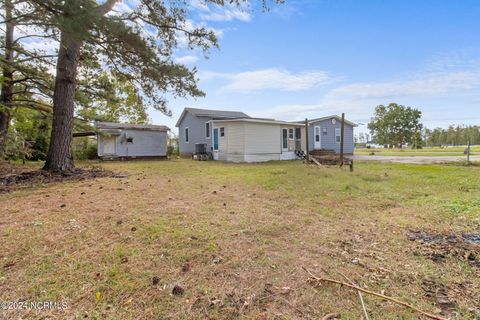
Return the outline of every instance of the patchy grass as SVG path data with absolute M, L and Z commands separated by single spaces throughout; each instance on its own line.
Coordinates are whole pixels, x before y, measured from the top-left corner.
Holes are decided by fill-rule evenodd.
M 421 149 L 402 149 L 394 148 L 390 149 L 378 148 L 373 149 L 361 148 L 355 150 L 355 155 L 369 155 L 373 152 L 376 156 L 429 156 L 427 157 L 436 156 L 465 156 L 464 151 L 467 148 L 465 147 L 448 147 L 444 148 L 436 147 L 428 147 Z M 471 155 L 480 155 L 480 146 L 471 146 Z
M 474 319 L 480 316 L 480 268 L 475 264 L 480 258 L 478 247 L 468 247 L 469 252 L 437 254 L 436 250 L 406 237 L 411 230 L 445 235 L 480 232 L 480 168 L 458 166 L 357 163 L 353 173 L 334 167 L 306 167 L 299 162 L 276 162 L 261 164 L 237 164 L 177 160 L 173 161 L 115 162 L 101 164 L 105 169 L 128 174 L 125 178 L 110 177 L 41 186 L 0 195 L 0 236 L 2 247 L 0 254 L 0 301 L 65 301 L 69 306 L 64 310 L 0 310 L 0 318 L 166 319 L 232 318 L 265 319 L 320 318 L 330 312 L 339 312 L 343 319 L 359 318 L 362 312 L 356 293 L 334 285 L 312 286 L 302 267 L 341 280 L 340 271 L 361 286 L 397 297 L 432 313 L 444 312 L 438 294 L 447 295 L 460 319 Z M 373 319 L 418 319 L 419 315 L 396 305 L 365 295 L 367 307 Z M 184 288 L 183 295 L 171 295 L 174 285 Z

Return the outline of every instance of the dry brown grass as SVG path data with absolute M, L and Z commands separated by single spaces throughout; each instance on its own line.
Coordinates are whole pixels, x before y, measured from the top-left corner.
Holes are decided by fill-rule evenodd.
M 376 164 L 358 164 L 354 174 L 334 168 L 306 168 L 298 162 L 240 165 L 180 160 L 176 161 L 109 163 L 104 165 L 107 169 L 129 173 L 127 178 L 105 178 L 37 187 L 1 195 L 0 237 L 2 245 L 0 256 L 0 301 L 67 301 L 67 310 L 0 310 L 0 318 L 69 319 L 201 319 L 318 319 L 328 313 L 337 312 L 345 319 L 359 318 L 362 312 L 357 293 L 334 285 L 312 286 L 302 267 L 340 279 L 339 271 L 366 288 L 399 298 L 430 312 L 441 313 L 436 295 L 441 289 L 455 304 L 454 312 L 467 320 L 479 315 L 480 280 L 479 269 L 461 257 L 447 255 L 440 261 L 433 261 L 419 249 L 418 244 L 406 238 L 409 229 L 456 233 L 478 230 L 479 217 L 474 200 L 480 193 L 479 189 L 449 192 L 449 186 L 471 179 L 471 186 L 479 183 L 479 168 L 442 167 L 439 171 L 448 175 L 449 185 L 431 176 L 432 172 L 411 166 Z M 382 319 L 417 319 L 418 315 L 391 303 L 364 296 L 371 318 Z M 475 210 L 453 215 L 449 206 L 467 202 Z M 183 295 L 171 295 L 172 288 L 178 284 L 185 290 Z M 405 173 L 416 169 L 417 177 L 409 177 Z M 151 284 L 154 275 L 160 278 L 158 285 Z M 408 189 L 403 185 L 408 177 L 411 181 Z M 182 269 L 186 262 L 190 267 L 188 271 Z

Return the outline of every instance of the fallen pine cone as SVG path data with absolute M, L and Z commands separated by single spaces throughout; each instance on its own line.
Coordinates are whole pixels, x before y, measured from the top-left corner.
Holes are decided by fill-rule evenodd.
M 184 293 L 184 288 L 178 285 L 175 285 L 172 290 L 172 294 L 175 295 L 183 295 Z

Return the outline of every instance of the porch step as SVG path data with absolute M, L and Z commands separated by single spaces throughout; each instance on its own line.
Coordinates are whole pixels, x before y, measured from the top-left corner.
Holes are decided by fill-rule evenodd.
M 317 156 L 327 156 L 334 155 L 336 154 L 334 150 L 330 149 L 319 149 L 315 150 L 312 150 L 310 151 L 310 155 Z

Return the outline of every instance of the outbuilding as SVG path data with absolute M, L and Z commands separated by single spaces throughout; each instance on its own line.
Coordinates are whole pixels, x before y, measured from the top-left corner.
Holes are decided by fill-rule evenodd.
M 106 122 L 96 122 L 95 125 L 98 131 L 97 135 L 98 153 L 99 158 L 110 158 L 167 157 L 167 141 L 169 128 L 162 125 L 138 124 L 126 124 Z

